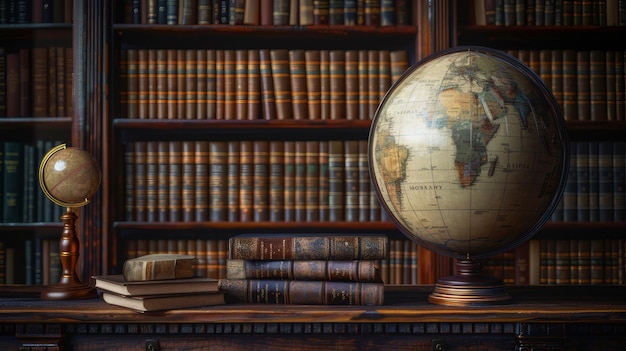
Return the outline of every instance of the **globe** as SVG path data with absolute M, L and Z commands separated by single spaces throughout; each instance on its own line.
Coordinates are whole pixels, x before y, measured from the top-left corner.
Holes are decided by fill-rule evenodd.
M 67 147 L 63 144 L 48 151 L 41 162 L 39 172 L 40 184 L 43 191 L 48 198 L 55 203 L 61 206 L 68 207 L 79 207 L 88 203 L 88 198 L 92 196 L 98 188 L 101 181 L 101 173 L 97 163 L 93 157 L 88 153 L 81 149 L 73 147 Z
M 557 102 L 542 80 L 530 69 L 517 59 L 501 51 L 482 47 L 457 47 L 433 54 L 411 67 L 389 90 L 379 105 L 371 125 L 368 143 L 370 171 L 375 190 L 383 208 L 402 233 L 419 244 L 438 253 L 457 258 L 459 275 L 439 280 L 429 300 L 434 303 L 468 305 L 506 301 L 511 298 L 498 280 L 480 275 L 480 259 L 511 249 L 529 239 L 545 224 L 562 196 L 569 165 L 569 146 L 565 124 Z

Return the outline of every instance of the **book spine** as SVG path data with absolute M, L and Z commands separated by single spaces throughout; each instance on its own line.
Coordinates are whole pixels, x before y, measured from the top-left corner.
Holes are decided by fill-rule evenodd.
M 210 185 L 210 171 L 209 167 L 210 149 L 209 141 L 196 141 L 194 147 L 195 180 L 195 193 L 194 197 L 195 203 L 195 217 L 198 222 L 208 221 L 210 217 L 209 212 L 209 200 L 207 194 L 209 193 Z
M 202 196 L 209 196 L 209 219 L 213 222 L 226 221 L 228 217 L 227 214 L 227 190 L 228 178 L 227 180 L 228 154 L 227 141 L 209 141 L 209 182 L 208 193 L 203 193 Z
M 345 54 L 345 119 L 350 120 L 356 120 L 360 119 L 359 112 L 359 72 L 358 68 L 359 62 L 359 54 L 357 50 L 347 50 Z
M 252 49 L 248 50 L 247 65 L 248 76 L 247 87 L 248 88 L 247 95 L 247 116 L 249 120 L 255 120 L 262 119 L 261 100 L 261 93 L 260 58 L 258 50 Z
M 378 262 L 370 260 L 366 261 L 335 261 L 317 260 L 295 261 L 265 261 L 243 260 L 227 260 L 227 279 L 276 279 L 280 280 L 333 281 L 381 282 L 380 269 Z
M 169 191 L 168 200 L 169 221 L 177 222 L 182 220 L 182 185 L 183 187 L 182 177 L 183 157 L 182 142 L 178 141 L 169 141 L 168 166 L 168 187 Z
M 293 117 L 292 112 L 292 105 L 291 88 L 289 68 L 289 51 L 285 49 L 270 49 L 271 67 L 271 74 L 273 82 L 276 110 L 276 118 L 280 120 L 290 119 Z
M 249 222 L 253 220 L 254 216 L 253 210 L 254 190 L 254 141 L 244 140 L 240 142 L 239 163 L 239 220 L 242 222 Z
M 250 237 L 242 236 L 237 236 L 229 238 L 229 259 L 258 260 L 310 260 L 314 259 L 339 260 L 367 259 L 371 260 L 384 259 L 388 257 L 388 241 L 386 236 L 361 236 L 357 235 L 345 236 L 286 236 L 254 236 Z
M 271 57 L 269 49 L 259 49 L 259 68 L 261 92 L 262 110 L 262 118 L 268 120 L 272 120 L 277 118 L 276 101 L 274 90 L 274 84 L 272 74 Z
M 306 86 L 307 95 L 308 119 L 315 120 L 321 119 L 321 102 L 320 100 L 321 96 L 320 63 L 320 50 L 305 50 L 305 64 Z
M 240 202 L 239 194 L 241 181 L 240 176 L 241 171 L 240 168 L 240 154 L 241 146 L 239 141 L 229 141 L 227 145 L 228 146 L 227 161 L 227 204 L 228 220 L 232 222 L 240 220 L 239 206 Z
M 196 221 L 195 213 L 196 201 L 195 203 L 196 181 L 195 149 L 195 141 L 182 141 L 182 161 L 181 198 L 181 203 L 182 221 L 187 222 Z
M 281 141 L 270 141 L 269 144 L 269 221 L 276 222 L 284 221 L 284 211 L 285 201 L 284 197 L 285 185 L 285 142 Z
M 269 157 L 269 141 L 261 140 L 253 141 L 254 154 L 253 169 L 252 180 L 253 178 L 253 209 L 254 213 L 253 218 L 255 222 L 269 221 Z
M 246 280 L 237 280 L 225 279 L 220 281 L 220 288 L 225 294 L 226 301 L 232 303 L 295 304 L 318 305 L 382 305 L 384 298 L 384 285 L 380 283 L 315 281 L 273 280 L 260 280 L 256 279 Z
M 172 258 L 170 259 L 164 259 L 154 260 L 148 259 L 142 260 L 138 259 L 125 261 L 123 268 L 123 274 L 125 281 L 148 281 L 170 279 L 186 278 L 190 276 L 193 260 L 187 259 L 180 259 Z
M 301 49 L 289 50 L 289 74 L 291 87 L 292 113 L 293 119 L 300 120 L 309 119 L 308 113 L 307 88 L 306 63 L 305 51 Z
M 238 49 L 234 51 L 236 56 L 235 67 L 235 115 L 230 119 L 245 120 L 249 120 L 248 111 L 248 95 L 249 89 L 248 85 L 249 81 L 248 70 L 249 65 L 248 60 L 248 50 L 242 49 Z

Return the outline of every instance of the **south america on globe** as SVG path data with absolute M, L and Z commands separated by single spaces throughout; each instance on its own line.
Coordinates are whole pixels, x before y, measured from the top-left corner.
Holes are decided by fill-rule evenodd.
M 457 258 L 482 258 L 511 249 L 534 235 L 548 219 L 561 198 L 569 165 L 569 153 L 566 129 L 559 106 L 549 90 L 539 77 L 520 61 L 501 51 L 479 47 L 458 47 L 434 54 L 411 67 L 391 88 L 381 102 L 371 125 L 368 146 L 370 173 L 381 204 L 402 233 L 433 251 Z

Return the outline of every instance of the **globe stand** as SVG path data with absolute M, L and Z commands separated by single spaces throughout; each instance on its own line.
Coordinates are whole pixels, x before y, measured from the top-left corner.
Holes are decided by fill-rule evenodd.
M 482 275 L 480 262 L 470 258 L 457 261 L 457 268 L 458 274 L 439 279 L 432 294 L 428 298 L 429 302 L 436 304 L 452 306 L 480 306 L 498 304 L 505 304 L 510 302 L 511 296 L 507 293 L 506 288 L 502 281 L 497 278 Z
M 62 274 L 58 283 L 47 287 L 41 293 L 41 298 L 45 300 L 62 300 L 85 299 L 95 298 L 97 296 L 95 288 L 81 282 L 76 272 L 76 268 L 79 256 L 79 241 L 76 233 L 75 226 L 77 216 L 68 206 L 67 210 L 61 217 L 63 224 L 63 232 L 59 243 L 60 259 L 62 267 Z

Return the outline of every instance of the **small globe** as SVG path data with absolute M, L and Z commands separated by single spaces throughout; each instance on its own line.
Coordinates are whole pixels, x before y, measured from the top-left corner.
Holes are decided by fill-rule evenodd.
M 79 207 L 85 205 L 88 201 L 87 199 L 93 195 L 99 187 L 101 180 L 101 171 L 95 159 L 87 152 L 81 149 L 73 147 L 67 147 L 63 144 L 51 149 L 44 157 L 40 165 L 39 174 L 41 188 L 49 199 L 59 205 L 67 207 Z
M 457 47 L 434 54 L 411 67 L 392 87 L 381 102 L 372 123 L 368 142 L 370 173 L 381 204 L 402 233 L 433 251 L 453 257 L 478 259 L 511 249 L 534 235 L 550 217 L 562 195 L 569 164 L 569 150 L 565 124 L 558 104 L 549 90 L 537 75 L 520 61 L 501 51 L 479 47 Z

